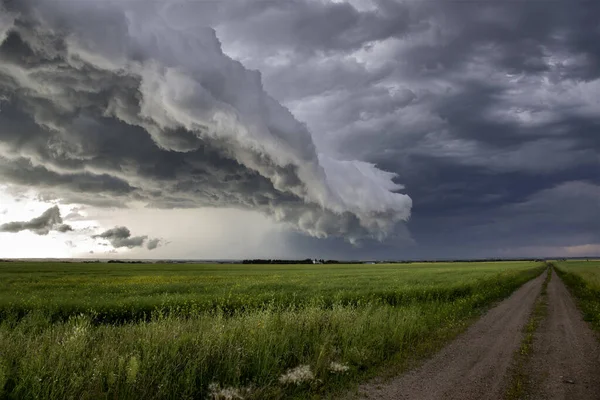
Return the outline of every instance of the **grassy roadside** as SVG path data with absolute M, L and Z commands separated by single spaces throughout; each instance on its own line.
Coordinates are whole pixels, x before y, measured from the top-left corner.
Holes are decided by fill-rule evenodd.
M 398 376 L 412 369 L 417 368 L 426 360 L 432 357 L 442 349 L 459 335 L 464 332 L 475 322 L 489 309 L 505 298 L 500 298 L 495 301 L 473 310 L 456 321 L 451 324 L 440 326 L 425 340 L 418 343 L 407 352 L 397 353 L 382 365 L 364 372 L 357 379 L 347 382 L 337 387 L 332 387 L 327 396 L 318 398 L 324 398 L 334 400 L 356 400 L 365 398 L 358 391 L 361 383 L 374 380 L 382 385 L 388 380 Z
M 548 264 L 546 280 L 544 280 L 540 294 L 536 300 L 534 307 L 527 323 L 523 329 L 523 338 L 520 346 L 514 356 L 513 363 L 511 367 L 511 382 L 504 397 L 507 400 L 512 400 L 523 399 L 530 388 L 530 378 L 527 373 L 527 367 L 532 355 L 532 347 L 535 333 L 541 322 L 547 315 L 547 287 L 552 276 L 553 264 Z
M 93 313 L 72 315 L 65 320 L 55 318 L 57 307 L 34 309 L 22 315 L 0 321 L 0 399 L 43 399 L 66 398 L 89 399 L 137 398 L 154 399 L 241 398 L 252 399 L 306 398 L 327 396 L 368 376 L 385 365 L 401 364 L 432 353 L 454 336 L 491 304 L 506 297 L 522 284 L 540 274 L 544 268 L 533 265 L 517 269 L 497 264 L 499 270 L 483 279 L 465 280 L 464 267 L 445 268 L 428 271 L 420 268 L 410 274 L 403 268 L 397 272 L 403 281 L 419 277 L 404 290 L 402 285 L 382 302 L 381 288 L 385 288 L 385 282 L 378 282 L 375 293 L 368 288 L 357 294 L 356 271 L 352 281 L 347 281 L 347 270 L 318 271 L 323 275 L 329 275 L 329 286 L 334 283 L 332 271 L 340 271 L 340 287 L 348 287 L 347 295 L 336 290 L 330 297 L 323 299 L 324 290 L 314 290 L 316 297 L 297 303 L 272 301 L 259 307 L 239 309 L 233 314 L 223 310 L 157 314 L 146 320 L 131 320 L 112 324 L 94 320 Z M 240 296 L 257 293 L 257 284 L 266 280 L 254 278 L 247 285 L 253 292 L 240 292 Z M 49 280 L 34 283 L 45 290 L 52 288 Z M 140 291 L 129 288 L 125 295 L 137 296 Z M 346 300 L 350 294 L 360 296 L 355 303 Z M 388 280 L 391 275 L 386 268 L 381 273 Z M 278 282 L 282 295 L 289 289 Z M 26 290 L 28 286 L 23 282 L 18 290 Z M 440 280 L 433 287 L 430 278 Z M 370 282 L 374 270 L 368 269 L 369 277 Z M 399 304 L 389 299 L 404 299 Z M 302 277 L 300 284 L 310 279 Z
M 596 260 L 588 261 L 572 261 L 558 262 L 555 269 L 557 273 L 573 295 L 580 310 L 582 311 L 584 320 L 590 323 L 595 332 L 600 335 L 600 261 Z

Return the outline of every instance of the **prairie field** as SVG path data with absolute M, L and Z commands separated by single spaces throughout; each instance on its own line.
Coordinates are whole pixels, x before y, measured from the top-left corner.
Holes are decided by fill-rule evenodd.
M 600 332 L 600 260 L 589 260 L 585 261 L 581 260 L 570 260 L 555 263 L 556 269 L 558 273 L 574 295 L 576 296 L 580 308 L 584 315 L 584 319 L 592 324 L 592 326 L 596 331 Z
M 45 263 L 0 263 L 0 399 L 198 399 L 254 399 L 327 397 L 385 368 L 398 370 L 436 350 L 462 330 L 493 303 L 504 298 L 545 269 L 546 264 L 533 262 L 287 265 Z

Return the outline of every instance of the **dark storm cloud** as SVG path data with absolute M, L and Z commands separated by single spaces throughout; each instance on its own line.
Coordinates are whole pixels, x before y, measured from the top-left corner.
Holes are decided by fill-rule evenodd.
M 401 257 L 456 256 L 492 254 L 500 246 L 515 247 L 547 243 L 569 245 L 597 243 L 599 193 L 591 189 L 600 185 L 600 37 L 600 3 L 587 1 L 460 2 L 456 1 L 403 2 L 398 14 L 385 14 L 398 22 L 398 31 L 381 30 L 364 22 L 396 1 L 353 2 L 355 8 L 347 3 L 363 32 L 351 46 L 327 40 L 307 51 L 311 36 L 293 28 L 293 23 L 311 15 L 311 33 L 326 29 L 332 38 L 349 32 L 342 22 L 319 17 L 330 5 L 305 0 L 293 5 L 294 15 L 264 11 L 278 6 L 256 6 L 255 15 L 261 26 L 234 22 L 222 9 L 217 32 L 224 40 L 225 49 L 262 72 L 266 87 L 315 132 L 324 132 L 314 140 L 340 156 L 372 161 L 385 170 L 396 171 L 415 203 L 408 226 L 417 245 L 383 248 L 386 244 L 374 244 L 353 250 L 333 240 L 321 242 L 296 237 L 289 240 L 310 255 L 310 248 L 346 255 L 396 254 Z M 588 187 L 584 199 L 574 194 L 561 211 L 553 207 L 566 192 L 578 193 L 582 186 Z M 258 39 L 266 26 L 273 29 L 266 48 Z M 291 26 L 276 28 L 280 16 Z M 547 197 L 547 203 L 530 202 Z
M 134 4 L 122 6 L 112 2 L 46 2 L 31 0 L 17 3 L 5 1 L 0 38 L 0 94 L 5 98 L 0 119 L 0 174 L 11 183 L 36 187 L 48 197 L 91 205 L 122 206 L 134 200 L 155 207 L 186 207 L 223 206 L 256 209 L 305 233 L 318 237 L 339 236 L 351 241 L 367 237 L 384 238 L 396 224 L 409 218 L 411 198 L 398 192 L 402 186 L 392 182 L 393 175 L 361 161 L 338 160 L 317 149 L 309 131 L 292 114 L 264 92 L 259 74 L 224 56 L 213 30 L 204 26 L 189 30 L 172 28 L 153 13 Z M 348 23 L 352 25 L 355 12 L 343 6 L 325 14 L 348 13 Z M 344 42 L 342 35 L 331 44 L 344 47 L 356 45 Z M 128 6 L 135 8 L 135 14 L 125 14 Z M 386 30 L 394 30 L 388 20 Z
M 292 1 L 282 2 L 269 0 L 249 1 L 235 0 L 216 5 L 209 2 L 174 2 L 164 8 L 164 16 L 169 20 L 190 23 L 192 18 L 199 19 L 204 23 L 211 25 L 221 25 L 225 28 L 235 27 L 231 35 L 225 34 L 224 40 L 257 43 L 261 43 L 261 52 L 268 53 L 283 47 L 305 54 L 334 51 L 348 51 L 358 49 L 366 44 L 393 36 L 401 36 L 421 27 L 417 25 L 422 21 L 412 15 L 417 10 L 404 3 L 392 1 L 376 1 L 377 8 L 361 11 L 350 4 L 343 2 L 309 1 Z M 246 36 L 242 37 L 234 33 L 242 30 Z
M 522 192 L 506 198 L 483 200 L 478 204 L 457 205 L 451 204 L 444 208 L 443 202 L 448 200 L 448 194 L 440 190 L 439 195 L 444 197 L 437 203 L 433 212 L 415 206 L 415 213 L 407 225 L 414 242 L 407 241 L 402 235 L 382 242 L 371 242 L 359 247 L 350 247 L 347 243 L 334 239 L 318 240 L 291 234 L 284 238 L 291 256 L 299 258 L 309 257 L 353 260 L 360 259 L 400 260 L 405 259 L 448 259 L 506 257 L 545 257 L 551 250 L 551 254 L 566 255 L 565 248 L 600 243 L 600 202 L 600 186 L 582 181 L 565 182 L 552 188 L 539 191 L 518 201 L 513 199 L 522 196 Z M 457 190 L 458 196 L 463 191 Z
M 0 232 L 6 232 L 17 233 L 28 229 L 38 235 L 47 235 L 52 230 L 64 233 L 73 230 L 71 226 L 63 223 L 61 216 L 60 209 L 56 205 L 47 210 L 38 217 L 36 217 L 28 221 L 16 221 L 10 222 L 0 225 Z
M 0 25 L 0 173 L 10 181 L 39 187 L 56 197 L 75 202 L 111 206 L 134 200 L 156 207 L 231 206 L 259 210 L 316 238 L 335 237 L 363 240 L 363 247 L 352 249 L 342 240 L 305 238 L 292 233 L 289 237 L 290 252 L 310 253 L 311 247 L 331 256 L 382 254 L 381 258 L 482 255 L 501 247 L 598 243 L 597 233 L 600 167 L 600 1 L 424 1 L 360 0 L 338 3 L 308 0 L 289 1 L 233 1 L 223 2 L 166 1 L 155 7 L 127 1 L 131 18 L 126 20 L 118 7 L 96 7 L 87 19 L 78 14 L 87 5 L 52 11 L 40 1 L 11 2 L 15 14 L 6 13 Z M 401 189 L 391 182 L 402 182 L 415 202 L 410 222 L 402 226 L 411 203 L 389 195 Z M 220 43 L 206 27 L 214 27 L 226 53 L 259 72 L 250 72 L 220 54 Z M 29 7 L 35 5 L 45 17 L 44 22 L 30 18 Z M 263 92 L 262 81 L 267 92 L 290 109 L 299 122 Z M 65 31 L 74 32 L 67 41 L 60 33 Z M 383 244 L 367 239 L 389 237 Z M 363 160 L 374 165 L 338 160 Z
M 582 181 L 573 181 L 560 184 L 549 189 L 544 189 L 513 203 L 493 204 L 485 208 L 466 210 L 453 210 L 444 215 L 415 217 L 409 226 L 416 240 L 427 240 L 431 245 L 431 254 L 436 256 L 470 254 L 478 257 L 498 255 L 501 250 L 527 247 L 554 248 L 559 249 L 564 247 L 598 243 L 600 239 L 598 234 L 600 226 L 598 199 L 600 195 L 600 185 Z M 538 252 L 529 256 L 544 256 Z

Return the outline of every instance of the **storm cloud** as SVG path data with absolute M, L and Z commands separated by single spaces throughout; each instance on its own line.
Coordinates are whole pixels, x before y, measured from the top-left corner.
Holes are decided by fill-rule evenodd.
M 600 198 L 596 189 L 600 187 L 600 67 L 600 2 L 480 1 L 459 2 L 442 0 L 422 2 L 371 1 L 321 2 L 307 0 L 284 4 L 266 1 L 249 5 L 243 1 L 218 7 L 215 26 L 227 53 L 262 72 L 265 88 L 319 135 L 314 138 L 318 146 L 341 158 L 364 160 L 398 174 L 415 204 L 407 226 L 415 244 L 403 245 L 401 240 L 351 249 L 334 240 L 323 242 L 291 235 L 289 240 L 306 254 L 341 254 L 350 258 L 379 256 L 394 258 L 459 257 L 519 253 L 518 247 L 600 243 L 596 233 L 600 227 Z M 168 10 L 174 21 L 196 10 L 209 11 L 210 5 L 190 4 L 173 6 Z M 574 194 L 559 212 L 557 205 L 569 190 Z M 545 196 L 549 199 L 526 209 L 523 205 Z M 326 31 L 331 40 L 317 41 L 314 36 Z M 388 19 L 395 20 L 394 29 L 386 29 Z M 585 188 L 586 197 L 574 195 Z
M 36 217 L 28 221 L 16 221 L 5 223 L 0 226 L 0 232 L 6 232 L 15 233 L 28 230 L 38 235 L 47 235 L 52 230 L 64 233 L 73 230 L 71 226 L 63 223 L 63 220 L 58 206 L 53 206 L 47 210 L 38 217 Z
M 374 164 L 350 159 L 339 160 L 317 149 L 306 126 L 264 91 L 259 72 L 250 70 L 223 54 L 214 30 L 205 26 L 190 30 L 176 30 L 154 15 L 133 14 L 112 2 L 88 2 L 32 1 L 5 3 L 0 52 L 0 92 L 11 95 L 1 111 L 0 174 L 13 183 L 35 186 L 66 201 L 100 205 L 105 201 L 112 205 L 140 201 L 154 207 L 237 207 L 258 210 L 303 232 L 317 237 L 342 236 L 352 241 L 366 237 L 383 238 L 400 222 L 408 219 L 412 202 L 408 196 L 399 192 L 403 187 L 394 181 L 396 174 L 378 169 Z
M 284 235 L 290 255 L 347 258 L 425 258 L 523 254 L 517 248 L 596 248 L 600 241 L 600 2 L 588 1 L 416 1 L 374 0 L 277 2 L 269 0 L 216 2 L 188 1 L 140 2 L 29 0 L 6 2 L 0 20 L 0 176 L 15 185 L 35 188 L 48 197 L 71 203 L 123 208 L 133 201 L 154 208 L 231 207 L 258 211 L 290 226 L 294 232 Z

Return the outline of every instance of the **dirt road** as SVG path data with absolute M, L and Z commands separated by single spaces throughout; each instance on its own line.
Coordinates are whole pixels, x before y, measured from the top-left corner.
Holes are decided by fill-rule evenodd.
M 570 294 L 563 283 L 554 272 L 547 289 L 548 314 L 546 319 L 541 322 L 539 329 L 535 333 L 533 345 L 533 355 L 528 368 L 527 374 L 532 380 L 530 399 L 582 399 L 589 400 L 600 399 L 600 349 L 598 343 L 591 330 L 583 320 Z
M 527 322 L 546 275 L 545 274 L 527 283 L 516 291 L 507 299 L 491 310 L 454 341 L 420 367 L 385 383 L 372 382 L 361 386 L 358 393 L 365 399 L 503 399 L 511 379 L 510 369 L 514 352 L 518 350 L 523 336 L 522 329 Z M 548 313 L 536 332 L 531 358 L 527 364 L 526 373 L 532 381 L 526 399 L 574 399 L 589 400 L 600 399 L 600 347 L 591 330 L 583 320 L 571 296 L 558 276 L 554 272 L 547 290 Z
M 464 400 L 477 399 L 501 399 L 508 383 L 507 372 L 511 364 L 514 352 L 519 348 L 522 336 L 522 329 L 527 321 L 546 275 L 545 274 L 527 283 L 517 290 L 507 299 L 492 309 L 454 341 L 420 367 L 383 384 L 371 383 L 361 386 L 360 393 L 368 399 L 458 399 Z

